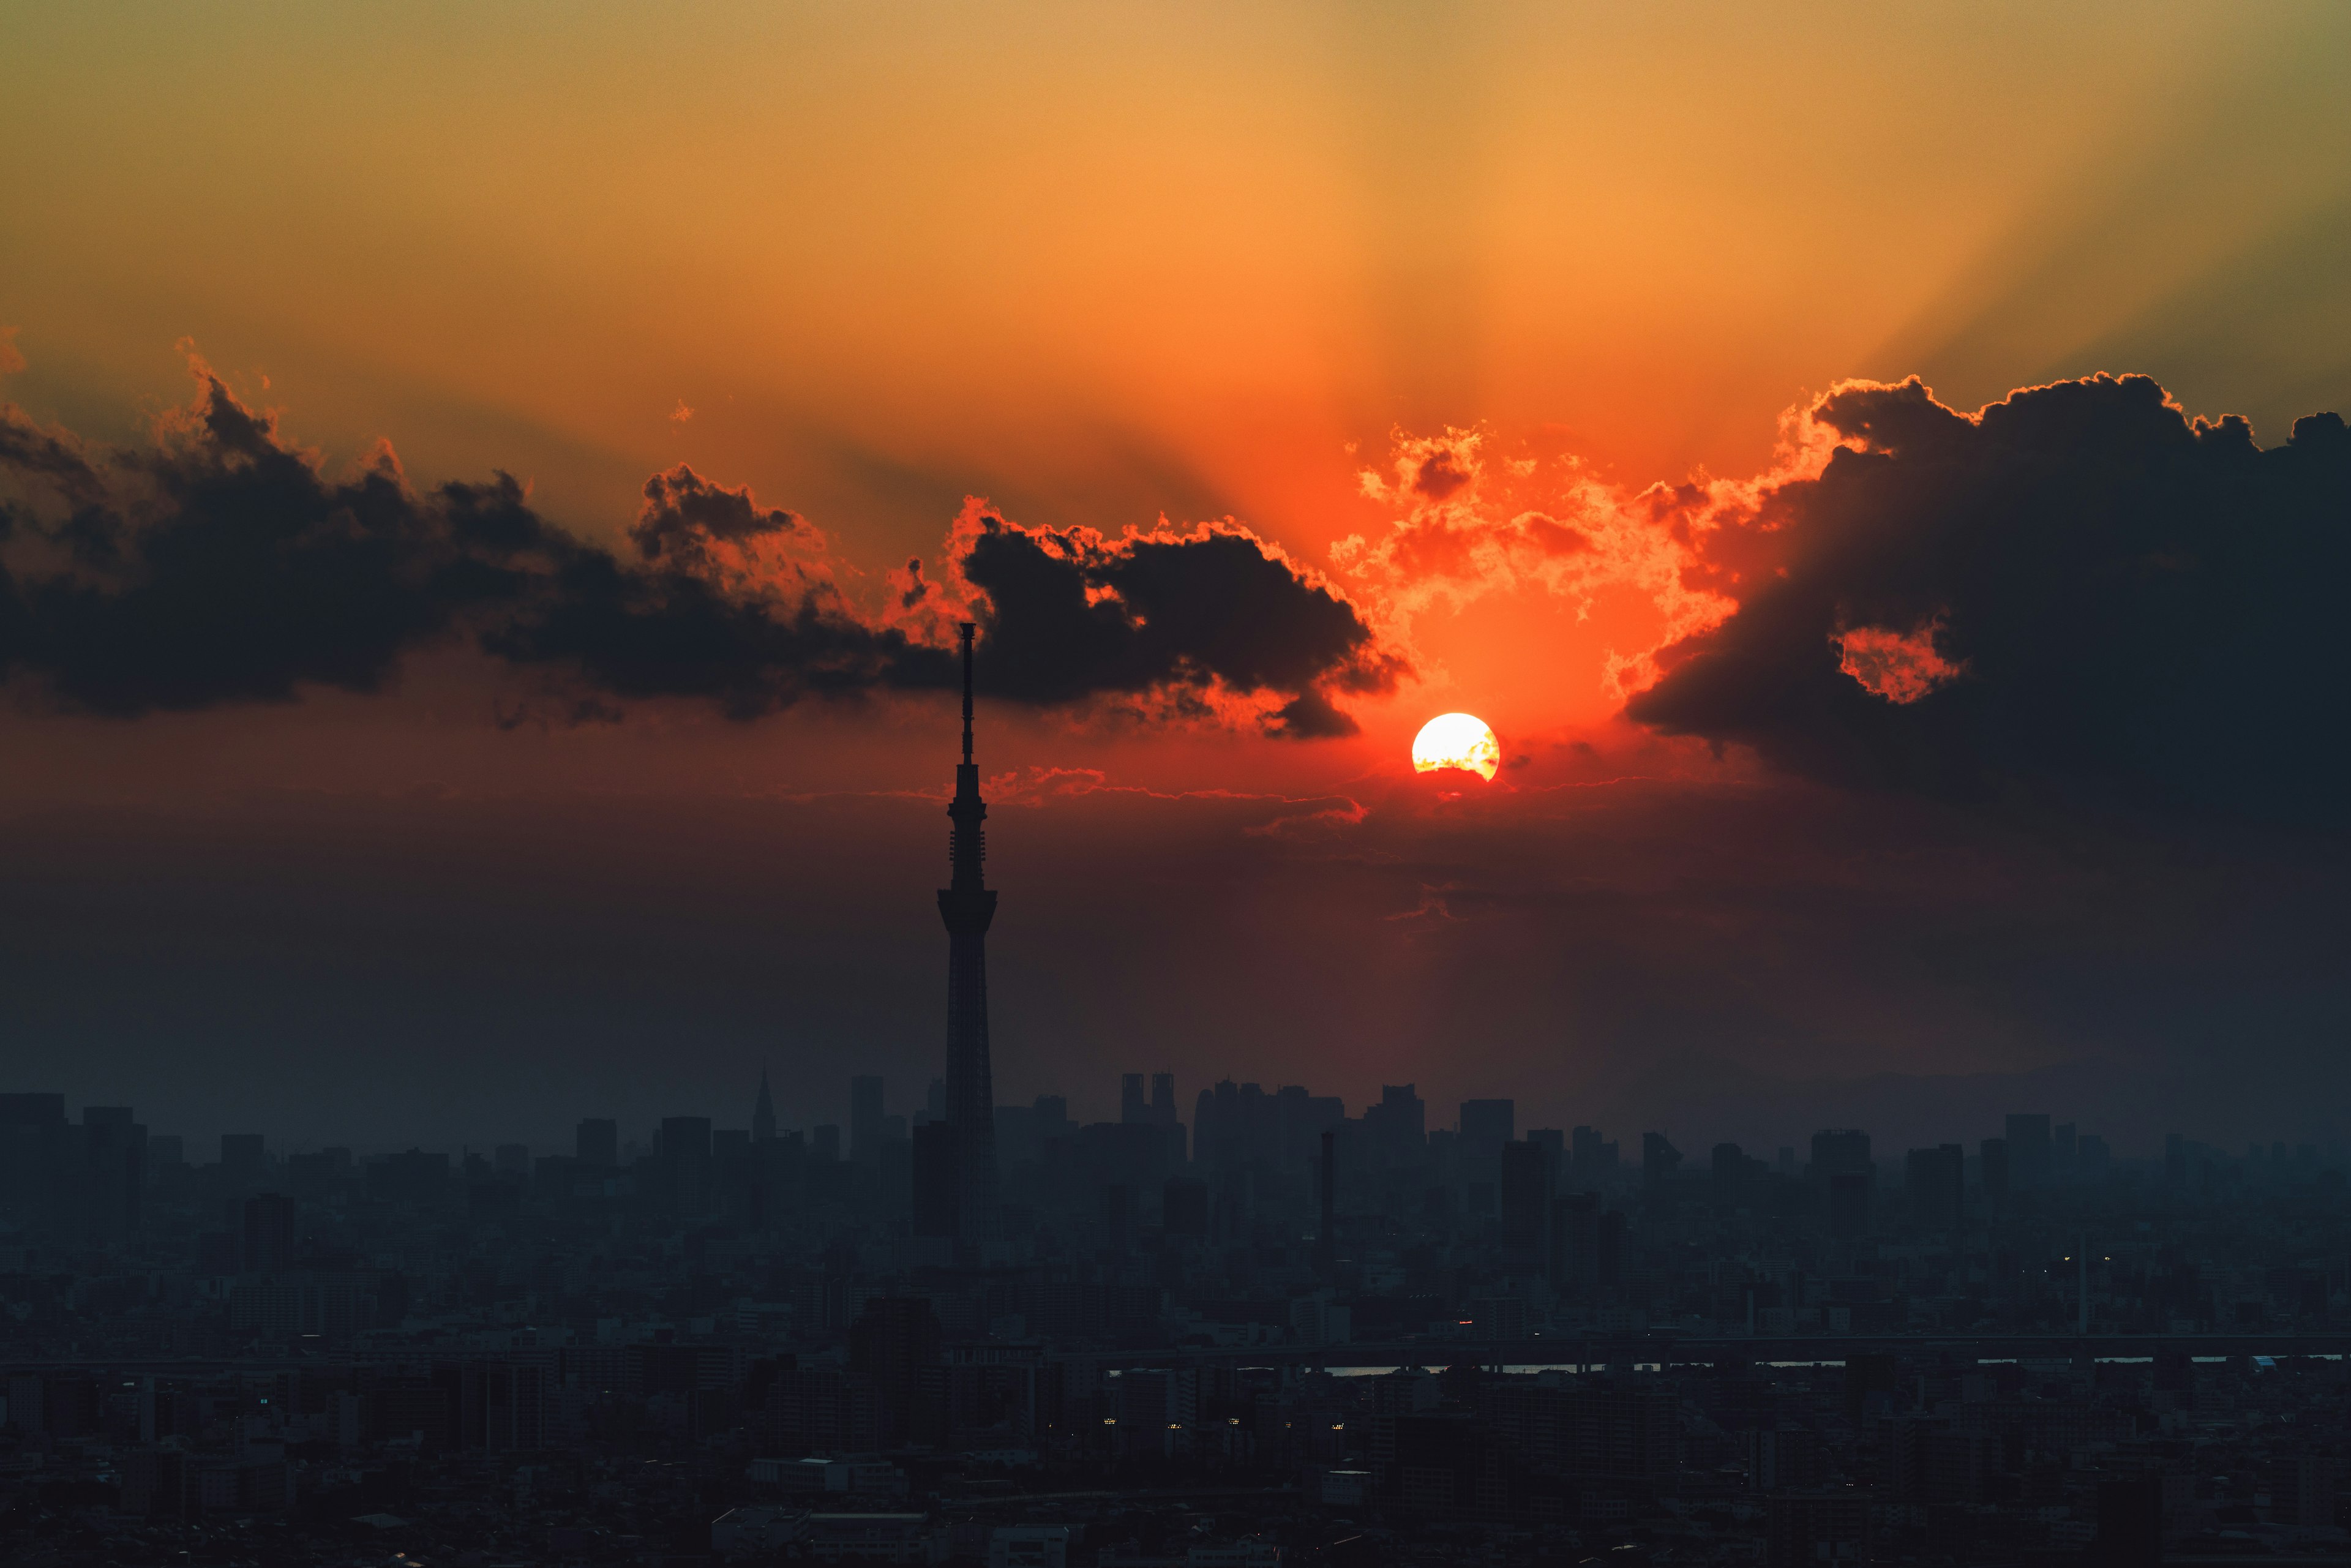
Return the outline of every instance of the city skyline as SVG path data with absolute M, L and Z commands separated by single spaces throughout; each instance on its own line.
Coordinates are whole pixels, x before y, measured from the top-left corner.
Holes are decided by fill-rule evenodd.
M 2351 138 L 2343 0 L 1940 6 L 1565 0 L 465 3 L 0 6 L 0 1561 L 12 1568 L 742 1568 L 823 1560 L 980 1568 L 2155 1567 L 2164 1562 L 2351 1563 Z

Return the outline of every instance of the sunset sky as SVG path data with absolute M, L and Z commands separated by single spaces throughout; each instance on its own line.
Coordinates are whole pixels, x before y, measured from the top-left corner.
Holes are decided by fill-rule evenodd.
M 1464 1095 L 1516 1094 L 1520 1122 L 1792 1142 L 1828 1105 L 1922 1139 L 2001 1109 L 2057 1109 L 2137 1150 L 2184 1118 L 2214 1139 L 2343 1133 L 2308 1091 L 2345 1075 L 2342 587 L 2351 537 L 2351 437 L 2311 415 L 2351 407 L 2351 15 L 2338 6 L 713 5 L 17 7 L 0 16 L 0 1050 L 13 1087 L 135 1104 L 159 1132 L 261 1128 L 285 1143 L 528 1139 L 553 1148 L 580 1114 L 746 1116 L 762 1065 L 793 1124 L 838 1118 L 851 1071 L 883 1071 L 902 1110 L 939 1069 L 946 947 L 935 914 L 956 731 L 942 652 L 957 616 L 980 619 L 998 1098 L 1056 1091 L 1103 1116 L 1124 1069 L 1309 1084 L 1360 1103 L 1415 1081 L 1444 1124 Z M 1413 775 L 1412 734 L 1453 709 L 1494 726 L 1499 778 Z

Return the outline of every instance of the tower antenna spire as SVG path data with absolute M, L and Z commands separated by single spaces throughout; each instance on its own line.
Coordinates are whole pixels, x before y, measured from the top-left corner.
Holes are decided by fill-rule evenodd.
M 959 624 L 962 660 L 963 685 L 962 704 L 962 761 L 968 766 L 973 760 L 973 682 L 975 623 L 964 622 Z

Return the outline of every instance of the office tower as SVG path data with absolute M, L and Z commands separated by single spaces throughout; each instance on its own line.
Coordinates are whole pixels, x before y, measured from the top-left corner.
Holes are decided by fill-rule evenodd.
M 118 1240 L 139 1228 L 146 1171 L 147 1129 L 134 1122 L 131 1107 L 90 1107 L 83 1113 L 83 1150 L 86 1173 L 83 1210 L 84 1234 L 92 1240 Z
M 673 1215 L 684 1218 L 697 1217 L 707 1213 L 713 1195 L 711 1124 L 707 1117 L 664 1117 L 661 1126 L 660 1166 L 664 1191 Z
M 758 1144 L 772 1143 L 776 1137 L 777 1124 L 768 1072 L 763 1066 L 751 1122 L 752 1140 Z
M 1122 1075 L 1120 1120 L 1123 1125 L 1143 1124 L 1149 1120 L 1149 1112 L 1144 1091 L 1144 1075 L 1139 1072 L 1126 1072 Z
M 244 1233 L 241 1267 L 246 1273 L 276 1274 L 287 1271 L 292 1267 L 295 1236 L 295 1208 L 291 1199 L 280 1194 L 264 1193 L 246 1199 L 243 1209 Z
M 1515 1103 L 1508 1098 L 1462 1101 L 1459 1110 L 1458 1129 L 1463 1152 L 1474 1160 L 1499 1159 L 1502 1146 L 1515 1139 Z
M 1715 1145 L 1711 1156 L 1711 1175 L 1714 1207 L 1719 1213 L 1729 1214 L 1748 1203 L 1750 1185 L 1764 1172 L 1762 1163 L 1745 1155 L 1742 1147 L 1733 1142 Z
M 608 1118 L 587 1118 L 577 1124 L 575 1137 L 575 1155 L 582 1166 L 611 1168 L 618 1165 L 617 1121 Z
M 950 936 L 946 1120 L 956 1131 L 956 1155 L 962 1174 L 958 1221 L 967 1240 L 988 1239 L 995 1232 L 997 1185 L 994 1153 L 994 1108 L 986 985 L 985 938 L 997 907 L 997 894 L 984 886 L 984 805 L 972 746 L 974 623 L 960 625 L 963 672 L 962 751 L 950 817 L 951 886 L 937 893 L 939 910 Z
M 2056 1124 L 2053 1134 L 2053 1178 L 2060 1184 L 2070 1180 L 2075 1173 L 2078 1149 L 2076 1124 Z
M 1602 1134 L 1597 1129 L 1588 1126 L 1577 1126 L 1571 1133 L 1571 1166 L 1574 1182 L 1579 1187 L 1587 1190 L 1597 1185 L 1601 1175 Z
M 261 1134 L 224 1134 L 221 1138 L 220 1164 L 225 1174 L 240 1177 L 259 1178 L 267 1173 L 264 1137 Z
M 1551 1207 L 1551 1232 L 1548 1242 L 1551 1283 L 1561 1289 L 1585 1294 L 1597 1283 L 1598 1226 L 1601 1216 L 1598 1195 L 1582 1191 L 1555 1197 Z
M 1643 1170 L 1645 1186 L 1653 1190 L 1661 1186 L 1673 1176 L 1683 1157 L 1662 1132 L 1649 1132 L 1643 1134 Z
M 857 1075 L 851 1080 L 850 1153 L 852 1158 L 868 1161 L 878 1154 L 883 1136 L 883 1124 L 884 1116 L 884 1082 L 879 1075 Z
M 1849 1171 L 1832 1171 L 1825 1176 L 1827 1229 L 1832 1237 L 1844 1239 L 1858 1239 L 1868 1232 L 1871 1208 L 1871 1178 L 1867 1173 Z
M 958 1205 L 959 1166 L 955 1125 L 942 1120 L 919 1123 L 912 1132 L 912 1232 L 917 1236 L 953 1239 L 960 1233 Z
M 1367 1106 L 1363 1116 L 1364 1131 L 1376 1164 L 1384 1168 L 1418 1163 L 1426 1146 L 1425 1103 L 1417 1096 L 1416 1084 L 1383 1085 L 1382 1099 L 1376 1105 Z
M 1542 1144 L 1513 1141 L 1502 1145 L 1499 1156 L 1499 1204 L 1504 1266 L 1508 1272 L 1524 1279 L 1541 1276 L 1546 1271 L 1551 1210 L 1555 1175 L 1553 1151 Z
M 1152 1074 L 1152 1093 L 1150 1118 L 1155 1124 L 1172 1126 L 1178 1122 L 1174 1073 L 1162 1071 Z
M 1333 1272 L 1336 1257 L 1335 1223 L 1335 1199 L 1336 1166 L 1335 1133 L 1325 1129 L 1320 1138 L 1319 1188 L 1320 1218 L 1314 1260 L 1318 1273 L 1327 1280 Z
M 836 1124 L 825 1124 L 813 1127 L 811 1136 L 812 1158 L 822 1164 L 838 1163 L 841 1156 L 841 1129 Z
M 1208 1233 L 1210 1194 L 1207 1182 L 1185 1177 L 1168 1177 L 1163 1185 L 1163 1229 L 1168 1235 L 1205 1239 Z
M 1920 1225 L 1944 1229 L 1955 1228 L 1963 1218 L 1965 1155 L 1963 1146 L 1954 1144 L 1911 1150 L 1907 1156 L 1906 1194 L 1914 1220 Z
M 2005 1208 L 2011 1189 L 2010 1147 L 2004 1139 L 1989 1138 L 1981 1141 L 1980 1147 L 1980 1180 L 1989 1214 L 1997 1218 Z
M 2043 1113 L 2011 1113 L 2006 1116 L 2006 1143 L 2008 1146 L 2009 1181 L 2011 1191 L 2037 1190 L 2049 1185 L 2052 1165 L 2051 1117 Z
M 1868 1134 L 1855 1129 L 1828 1129 L 1813 1134 L 1811 1178 L 1819 1191 L 1819 1202 L 1830 1235 L 1850 1239 L 1867 1233 L 1874 1201 L 1875 1168 Z

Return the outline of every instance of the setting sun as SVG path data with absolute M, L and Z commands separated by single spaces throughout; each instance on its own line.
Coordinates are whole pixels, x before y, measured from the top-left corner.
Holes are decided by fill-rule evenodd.
M 1411 750 L 1416 772 L 1427 772 L 1449 768 L 1474 771 L 1490 782 L 1499 767 L 1499 743 L 1493 730 L 1481 719 L 1465 713 L 1448 713 L 1431 719 L 1417 733 Z

